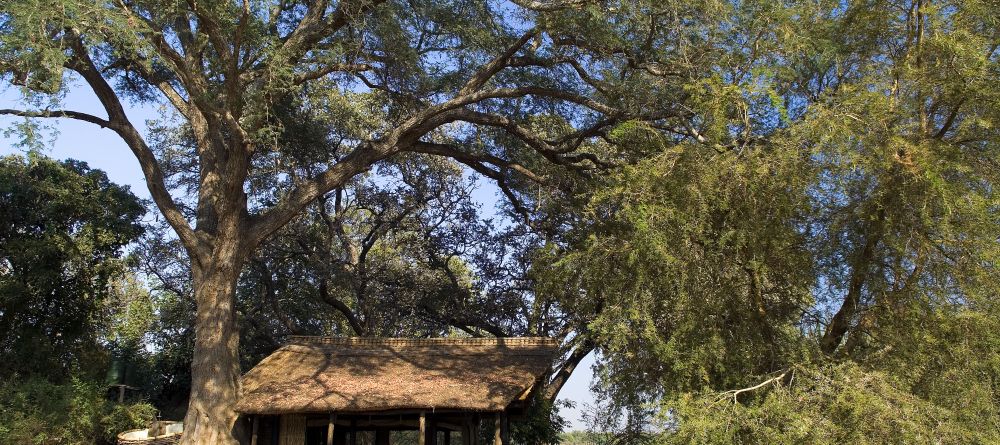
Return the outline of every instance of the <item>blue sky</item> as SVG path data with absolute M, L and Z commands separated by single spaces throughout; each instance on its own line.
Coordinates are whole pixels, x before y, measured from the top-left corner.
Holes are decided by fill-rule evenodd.
M 103 170 L 113 182 L 129 186 L 137 196 L 148 200 L 149 194 L 138 163 L 124 142 L 110 130 L 103 129 L 93 124 L 67 119 L 46 119 L 41 122 L 54 130 L 45 136 L 47 155 L 57 159 L 71 158 L 87 162 L 91 167 Z M 591 369 L 594 362 L 592 354 L 582 362 L 564 388 L 560 397 L 575 402 L 575 408 L 563 411 L 564 416 L 570 423 L 569 429 L 585 429 L 581 415 L 587 404 L 592 404 L 594 399 L 589 389 L 593 376 Z M 106 116 L 95 96 L 84 87 L 70 88 L 61 108 L 75 111 L 86 112 L 102 117 Z M 160 118 L 159 108 L 147 106 L 132 106 L 127 109 L 131 121 L 145 132 L 145 121 Z M 475 194 L 486 211 L 496 207 L 499 192 L 486 181 L 480 181 L 481 192 Z M 20 95 L 14 88 L 0 92 L 0 108 L 28 109 Z M 0 155 L 21 153 L 22 149 L 15 145 L 19 139 L 16 135 L 0 134 Z M 0 128 L 8 129 L 24 119 L 0 115 Z

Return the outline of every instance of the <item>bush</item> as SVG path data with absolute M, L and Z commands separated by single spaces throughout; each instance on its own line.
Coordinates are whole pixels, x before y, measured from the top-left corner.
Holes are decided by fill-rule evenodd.
M 881 372 L 866 370 L 855 364 L 849 362 L 819 367 L 797 367 L 788 381 L 780 380 L 739 395 L 733 392 L 690 395 L 677 401 L 672 412 L 678 419 L 676 430 L 665 432 L 658 443 L 675 445 L 712 444 L 845 444 L 885 445 L 918 443 L 953 444 L 995 444 L 1000 440 L 994 416 L 986 416 L 975 422 L 970 421 L 954 409 L 926 400 L 899 386 L 897 380 Z
M 113 444 L 117 434 L 125 430 L 139 428 L 149 423 L 155 415 L 156 409 L 147 403 L 117 404 L 106 399 L 104 389 L 101 385 L 74 377 L 65 384 L 56 384 L 40 378 L 15 379 L 0 383 L 0 443 L 10 445 L 76 445 Z

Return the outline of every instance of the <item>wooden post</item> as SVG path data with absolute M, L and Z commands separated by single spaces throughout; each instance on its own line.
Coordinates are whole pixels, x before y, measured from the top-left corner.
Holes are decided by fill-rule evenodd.
M 259 419 L 260 415 L 254 415 L 253 417 L 252 424 L 251 445 L 257 445 L 258 443 Z
M 469 414 L 465 415 L 463 420 L 462 441 L 462 445 L 473 445 L 473 439 L 472 437 L 474 429 L 473 424 L 473 417 Z
M 280 419 L 280 436 L 279 445 L 301 445 L 305 442 L 306 420 L 305 415 L 289 414 L 287 415 L 282 415 Z
M 494 445 L 503 445 L 502 436 L 502 431 L 501 433 L 502 425 L 501 415 L 499 412 L 495 414 L 494 423 Z
M 382 429 L 377 429 L 375 432 L 375 440 L 374 445 L 390 445 L 390 430 Z
M 433 417 L 427 419 L 427 436 L 426 445 L 438 445 L 438 440 L 437 428 L 436 423 Z
M 356 418 L 351 420 L 350 443 L 350 445 L 357 445 L 357 420 Z
M 506 411 L 501 413 L 501 440 L 503 445 L 510 445 L 509 423 L 509 419 L 508 415 Z
M 419 430 L 418 445 L 426 445 L 426 413 L 421 411 L 420 415 L 419 426 Z
M 328 424 L 327 433 L 326 445 L 333 445 L 334 441 L 336 414 L 332 413 L 329 416 Z
M 451 445 L 451 430 L 444 430 L 443 433 L 443 445 Z
M 481 414 L 476 414 L 473 420 L 473 425 L 471 437 L 472 439 L 473 445 L 480 445 L 481 434 L 480 430 L 482 422 Z

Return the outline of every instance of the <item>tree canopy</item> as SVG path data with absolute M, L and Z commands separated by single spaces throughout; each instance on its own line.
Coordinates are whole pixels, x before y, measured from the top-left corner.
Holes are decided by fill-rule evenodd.
M 630 32 L 628 21 L 604 27 L 577 11 L 578 4 L 516 3 L 459 0 L 438 1 L 196 2 L 149 1 L 103 2 L 54 1 L 43 5 L 30 0 L 4 3 L 0 62 L 5 78 L 35 99 L 22 109 L 6 109 L 0 113 L 31 118 L 69 118 L 109 128 L 122 138 L 139 161 L 153 200 L 184 248 L 189 259 L 196 310 L 191 402 L 186 419 L 185 443 L 232 443 L 239 369 L 235 295 L 238 275 L 257 248 L 314 202 L 379 164 L 417 153 L 451 159 L 496 182 L 520 215 L 530 218 L 522 184 L 547 184 L 546 177 L 566 169 L 589 172 L 630 156 L 604 139 L 607 132 L 623 119 L 631 117 L 661 121 L 681 116 L 680 110 L 639 106 L 644 96 L 619 94 L 637 89 L 649 75 L 670 80 L 669 76 L 629 52 L 606 59 L 607 46 L 631 41 L 630 37 L 603 38 L 613 32 Z M 123 104 L 126 99 L 161 103 L 177 116 L 179 140 L 192 141 L 194 150 L 179 150 L 173 165 L 131 121 Z M 60 92 L 74 81 L 80 81 L 100 100 L 105 116 L 59 108 Z M 193 172 L 187 196 L 173 197 L 167 176 L 174 167 Z
M 685 443 L 992 443 L 998 438 L 996 325 L 997 259 L 1000 230 L 996 190 L 998 158 L 996 81 L 998 40 L 995 11 L 978 2 L 809 2 L 784 4 L 724 3 L 710 28 L 722 33 L 714 43 L 719 69 L 695 83 L 704 122 L 695 136 L 678 142 L 641 124 L 619 135 L 627 141 L 666 148 L 660 154 L 623 171 L 592 197 L 584 212 L 587 219 L 571 247 L 550 252 L 548 283 L 560 293 L 570 282 L 601 310 L 590 326 L 604 354 L 600 369 L 608 409 L 623 414 L 607 426 L 630 442 Z
M 155 417 L 155 407 L 145 403 L 114 404 L 108 399 L 105 378 L 114 350 L 134 336 L 141 318 L 129 313 L 129 307 L 143 301 L 143 292 L 136 293 L 125 248 L 143 234 L 141 219 L 146 209 L 128 188 L 110 182 L 104 173 L 76 160 L 56 161 L 34 151 L 24 156 L 13 155 L 0 158 L 0 333 L 0 441 L 12 444 L 111 444 L 119 431 L 137 426 Z
M 185 334 L 174 362 L 192 361 L 185 443 L 233 443 L 242 346 L 259 346 L 294 331 L 374 335 L 481 335 L 540 334 L 564 339 L 564 361 L 548 377 L 556 392 L 582 356 L 598 347 L 603 358 L 598 368 L 608 430 L 596 437 L 630 443 L 901 442 L 990 443 L 1000 434 L 995 326 L 1000 223 L 997 200 L 1000 18 L 991 2 L 972 0 L 755 1 L 395 0 L 184 2 L 149 0 L 106 2 L 7 0 L 0 16 L 0 72 L 25 94 L 24 107 L 0 113 L 32 119 L 68 118 L 109 128 L 125 141 L 139 161 L 155 204 L 173 233 L 147 244 L 147 268 L 171 299 L 163 332 Z M 496 184 L 515 223 L 494 225 L 471 206 L 466 176 L 475 174 Z M 106 116 L 62 108 L 60 95 L 77 82 L 97 95 Z M 142 135 L 122 104 L 130 100 L 164 105 L 165 116 Z M 897 426 L 900 435 L 873 428 L 872 420 Z
M 92 356 L 98 344 L 104 340 L 104 328 L 113 322 L 111 315 L 115 299 L 113 286 L 121 280 L 128 266 L 122 256 L 124 247 L 138 238 L 143 231 L 139 221 L 146 210 L 127 188 L 111 183 L 103 172 L 76 161 L 58 162 L 32 152 L 27 157 L 11 156 L 0 158 L 0 210 L 3 222 L 0 232 L 0 330 L 5 333 L 0 340 L 0 373 L 9 378 L 15 374 L 44 374 L 56 381 L 68 378 L 71 373 L 92 372 L 94 362 L 100 363 L 102 358 Z

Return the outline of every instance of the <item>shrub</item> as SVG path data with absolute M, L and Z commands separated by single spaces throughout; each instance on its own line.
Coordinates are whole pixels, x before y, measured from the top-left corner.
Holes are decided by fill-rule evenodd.
M 11 445 L 93 445 L 112 444 L 119 432 L 140 427 L 150 422 L 155 414 L 155 409 L 147 403 L 117 404 L 106 399 L 103 387 L 96 383 L 76 378 L 62 384 L 53 383 L 42 378 L 31 377 L 27 378 L 16 378 L 0 383 L 0 443 Z

